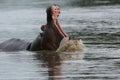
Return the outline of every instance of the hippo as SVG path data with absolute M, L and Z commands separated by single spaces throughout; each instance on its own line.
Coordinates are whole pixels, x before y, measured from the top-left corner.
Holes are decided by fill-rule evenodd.
M 54 4 L 54 5 L 51 6 L 47 8 L 46 12 L 47 14 L 47 22 L 45 26 L 47 28 L 43 28 L 43 25 L 41 29 L 43 30 L 43 32 L 39 34 L 38 35 L 35 40 L 34 40 L 31 42 L 19 39 L 13 38 L 3 42 L 4 43 L 0 43 L 0 49 L 4 51 L 13 51 L 26 50 L 33 51 L 48 50 L 56 50 L 59 46 L 60 42 L 64 36 L 62 34 L 64 33 L 66 33 L 62 30 L 59 30 L 61 26 L 58 25 L 58 23 L 59 23 L 57 19 L 60 13 L 60 12 L 61 11 L 56 9 L 59 8 L 58 6 Z M 55 23 L 56 21 L 57 23 L 57 24 Z M 61 35 L 61 31 L 62 33 Z
M 62 40 L 62 45 L 64 41 L 68 41 L 68 43 L 70 38 L 69 36 L 63 29 L 60 24 L 58 20 L 58 19 L 60 12 L 60 7 L 58 5 L 54 4 L 52 6 L 48 7 L 46 11 L 47 15 L 47 23 L 45 25 L 41 26 L 41 29 L 43 32 L 39 34 L 38 35 L 32 42 L 27 41 L 19 39 L 13 38 L 3 42 L 4 43 L 0 43 L 0 50 L 5 51 L 19 51 L 23 50 L 32 51 L 38 51 L 45 50 L 56 51 L 58 52 L 62 50 L 63 51 L 65 51 L 65 46 L 63 47 L 59 47 L 62 46 L 61 43 Z M 76 50 L 77 47 L 75 45 L 73 49 L 73 47 L 68 49 L 69 50 L 71 49 Z M 66 45 L 70 46 L 67 44 L 66 44 Z

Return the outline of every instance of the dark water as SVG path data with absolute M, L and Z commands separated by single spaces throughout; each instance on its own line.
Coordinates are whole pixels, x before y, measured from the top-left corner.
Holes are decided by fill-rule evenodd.
M 61 15 L 59 19 L 60 19 L 61 24 L 65 30 L 67 32 L 73 37 L 77 37 L 81 38 L 84 43 L 86 47 L 85 51 L 84 53 L 78 52 L 67 52 L 63 53 L 47 52 L 30 52 L 26 51 L 12 52 L 0 52 L 0 80 L 120 80 L 120 61 L 119 63 L 120 57 L 120 14 L 119 16 L 120 10 L 120 6 L 118 5 L 100 6 L 82 7 L 78 6 L 74 6 L 74 4 L 71 5 L 72 2 L 73 4 L 73 0 L 60 1 L 52 0 L 0 0 L 0 42 L 2 42 L 11 38 L 18 38 L 26 40 L 31 41 L 37 36 L 40 31 L 40 27 L 41 25 L 46 23 L 46 17 L 45 10 L 49 4 L 58 3 L 61 5 Z M 84 54 L 84 58 L 82 60 L 82 58 Z

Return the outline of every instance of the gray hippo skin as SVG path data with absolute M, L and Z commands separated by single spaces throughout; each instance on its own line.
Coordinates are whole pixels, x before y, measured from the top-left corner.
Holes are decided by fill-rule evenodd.
M 26 50 L 27 47 L 30 43 L 23 40 L 18 39 L 14 38 L 13 38 L 11 39 L 10 39 L 6 41 L 4 41 L 4 42 L 0 44 L 0 50 L 3 51 L 17 51 Z
M 0 44 L 0 51 L 26 51 L 24 50 L 33 51 L 37 51 L 42 50 L 41 45 L 41 35 L 39 34 L 35 40 L 32 41 L 34 42 L 29 42 L 24 40 L 13 38 L 8 40 L 1 43 Z

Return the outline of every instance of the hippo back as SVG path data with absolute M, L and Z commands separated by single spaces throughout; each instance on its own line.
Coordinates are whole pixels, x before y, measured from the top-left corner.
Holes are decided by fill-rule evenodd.
M 18 39 L 14 38 L 13 38 L 11 39 L 10 39 L 0 44 L 0 50 L 3 51 L 17 51 L 26 50 L 26 48 L 30 43 L 25 41 L 25 40 Z

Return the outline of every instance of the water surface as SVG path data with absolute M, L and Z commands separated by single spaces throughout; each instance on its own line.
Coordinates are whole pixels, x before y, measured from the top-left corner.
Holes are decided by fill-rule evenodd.
M 12 52 L 0 52 L 0 80 L 119 80 L 120 78 L 120 61 L 119 63 L 120 57 L 120 23 L 120 7 L 119 5 L 105 6 L 99 6 L 83 7 L 68 5 L 67 6 L 68 0 L 67 1 L 43 0 L 19 0 L 21 1 L 15 0 L 1 0 L 0 3 L 0 42 L 2 42 L 11 38 L 18 38 L 23 39 L 28 41 L 32 41 L 37 36 L 40 31 L 41 33 L 40 27 L 41 25 L 46 23 L 46 17 L 45 10 L 49 4 L 58 3 L 61 5 L 61 15 L 59 19 L 63 28 L 64 28 L 67 33 L 73 37 L 78 37 L 82 39 L 86 47 L 86 49 L 84 53 L 84 57 L 82 60 L 81 57 L 83 54 L 81 52 L 73 53 L 75 52 L 70 53 L 68 52 L 64 53 L 46 52 L 30 52 L 26 51 Z

